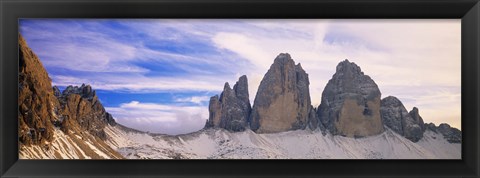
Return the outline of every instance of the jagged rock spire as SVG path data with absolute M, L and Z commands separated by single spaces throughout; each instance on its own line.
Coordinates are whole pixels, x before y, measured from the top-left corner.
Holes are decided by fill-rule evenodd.
M 244 74 L 243 76 L 241 76 L 232 89 L 228 83 L 228 82 L 225 83 L 223 91 L 220 96 L 216 95 L 210 98 L 209 109 L 209 118 L 205 126 L 207 128 L 213 127 L 222 128 L 232 131 L 244 131 L 248 126 L 248 121 L 249 115 L 251 111 L 251 106 L 249 100 L 248 87 L 248 83 L 247 78 Z

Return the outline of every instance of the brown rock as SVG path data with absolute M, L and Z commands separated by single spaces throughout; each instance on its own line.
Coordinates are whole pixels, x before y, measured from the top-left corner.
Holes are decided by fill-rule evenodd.
M 309 92 L 309 84 L 308 75 L 302 68 L 300 64 L 296 65 L 290 55 L 286 53 L 283 53 L 278 55 L 268 71 L 262 80 L 255 98 L 254 104 L 251 115 L 250 128 L 258 133 L 272 133 L 298 129 L 304 129 L 307 125 L 311 104 Z
M 58 119 L 54 116 L 54 109 L 58 104 L 53 92 L 50 79 L 46 71 L 38 58 L 28 46 L 26 42 L 20 34 L 19 36 L 19 85 L 18 83 L 19 91 L 18 103 L 19 109 L 18 117 L 19 121 L 19 141 L 25 145 L 36 144 L 40 144 L 53 140 L 53 127 L 52 122 Z
M 65 89 L 60 97 L 58 97 L 62 109 L 62 113 L 64 116 L 64 127 L 70 127 L 69 129 L 64 128 L 64 130 L 70 130 L 75 129 L 78 131 L 86 131 L 93 135 L 105 140 L 107 136 L 103 130 L 109 123 L 115 123 L 112 116 L 106 112 L 103 106 L 99 101 L 96 95 L 94 90 L 92 90 L 91 86 L 83 84 L 81 87 L 77 87 L 69 86 Z M 78 128 L 72 127 L 74 125 L 80 127 Z M 71 123 L 73 119 L 76 124 Z
M 360 67 L 346 60 L 339 63 L 337 67 L 336 72 L 326 86 L 322 94 L 322 99 L 318 111 L 319 118 L 324 126 L 333 134 L 342 135 L 349 137 L 362 137 L 379 134 L 384 131 L 383 125 L 380 114 L 380 100 L 381 94 L 375 82 L 361 71 Z
M 19 63 L 19 97 L 18 101 L 19 111 L 19 142 L 25 145 L 36 144 L 40 144 L 52 141 L 54 132 L 54 127 L 58 127 L 67 134 L 71 132 L 86 132 L 105 140 L 106 136 L 103 128 L 108 124 L 115 124 L 113 117 L 107 112 L 99 101 L 94 90 L 90 86 L 85 84 L 80 87 L 75 87 L 69 86 L 61 93 L 57 86 L 52 87 L 50 79 L 47 72 L 38 58 L 28 46 L 22 36 L 19 34 L 19 54 L 20 58 Z

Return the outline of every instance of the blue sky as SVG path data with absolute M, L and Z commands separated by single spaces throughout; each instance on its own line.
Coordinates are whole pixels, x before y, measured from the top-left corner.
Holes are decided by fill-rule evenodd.
M 289 52 L 296 62 L 302 63 L 310 78 L 310 91 L 314 107 L 318 106 L 323 88 L 334 72 L 336 64 L 346 58 L 360 65 L 365 73 L 374 79 L 382 91 L 382 97 L 393 95 L 401 99 L 408 110 L 415 106 L 420 109 L 420 113 L 427 122 L 441 123 L 445 122 L 460 127 L 460 20 L 241 20 L 205 20 L 173 19 L 129 20 L 76 19 L 72 20 L 60 19 L 21 19 L 20 24 L 20 31 L 46 68 L 54 84 L 62 88 L 71 85 L 89 84 L 93 86 L 103 104 L 119 123 L 138 129 L 157 133 L 178 134 L 191 132 L 202 128 L 208 116 L 208 98 L 221 92 L 225 81 L 233 85 L 239 76 L 246 74 L 249 80 L 249 91 L 252 104 L 259 83 L 275 57 L 282 52 Z

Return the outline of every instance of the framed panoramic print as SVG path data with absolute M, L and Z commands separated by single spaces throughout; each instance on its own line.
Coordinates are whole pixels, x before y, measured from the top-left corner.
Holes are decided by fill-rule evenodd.
M 479 177 L 479 80 L 480 6 L 476 0 L 455 1 L 445 0 L 415 2 L 411 1 L 285 1 L 281 0 L 263 1 L 71 1 L 1 1 L 2 37 L 0 131 L 0 175 L 5 177 L 56 176 L 156 176 L 160 177 L 235 176 L 280 176 L 290 177 L 345 176 L 428 176 Z

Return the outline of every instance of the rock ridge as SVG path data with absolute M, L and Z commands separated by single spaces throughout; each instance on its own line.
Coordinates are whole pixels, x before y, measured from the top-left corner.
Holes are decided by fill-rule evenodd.
M 446 123 L 442 123 L 438 126 L 437 126 L 433 123 L 425 123 L 424 125 L 426 130 L 430 130 L 436 133 L 438 133 L 442 134 L 447 141 L 451 143 L 462 143 L 462 134 L 460 130 L 456 128 L 451 127 L 450 125 Z

